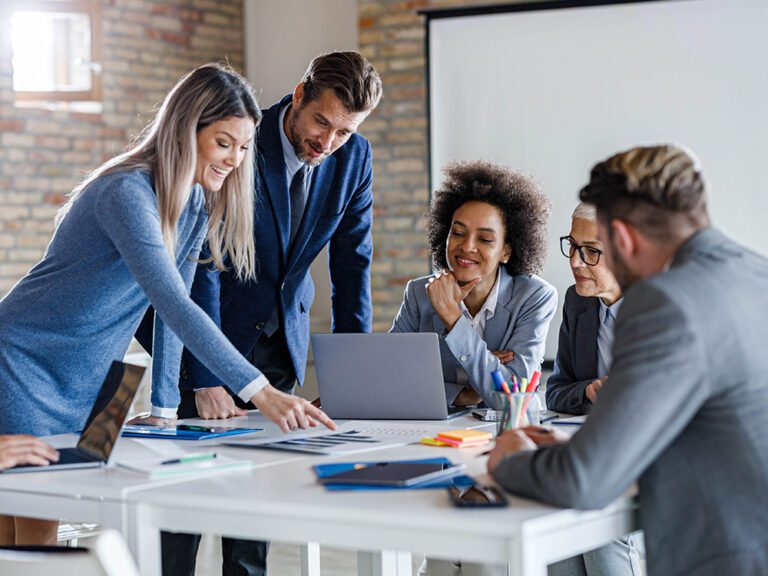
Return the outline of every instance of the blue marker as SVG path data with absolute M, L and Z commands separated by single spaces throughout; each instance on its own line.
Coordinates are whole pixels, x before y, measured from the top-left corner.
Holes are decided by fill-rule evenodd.
M 504 381 L 503 375 L 500 371 L 496 370 L 491 373 L 492 379 L 494 383 L 495 389 L 498 391 L 503 391 L 502 385 Z

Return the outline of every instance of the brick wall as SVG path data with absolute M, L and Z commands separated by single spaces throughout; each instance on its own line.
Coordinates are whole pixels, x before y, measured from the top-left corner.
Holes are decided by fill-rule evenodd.
M 243 70 L 242 0 L 102 0 L 103 63 L 103 114 L 91 114 L 19 108 L 14 106 L 12 79 L 9 15 L 6 2 L 0 0 L 0 297 L 41 257 L 51 235 L 54 215 L 65 196 L 87 172 L 124 149 L 130 138 L 140 130 L 152 116 L 153 108 L 184 73 L 203 63 L 227 59 L 238 70 Z
M 384 96 L 378 109 L 363 125 L 361 131 L 372 142 L 374 157 L 374 261 L 372 275 L 372 294 L 374 306 L 374 331 L 387 331 L 402 301 L 403 289 L 408 280 L 430 272 L 429 257 L 424 234 L 423 214 L 429 200 L 428 177 L 425 59 L 424 48 L 424 23 L 417 11 L 426 8 L 451 7 L 495 3 L 488 0 L 360 0 L 359 8 L 360 26 L 359 39 L 361 52 L 372 62 L 382 76 L 384 84 Z

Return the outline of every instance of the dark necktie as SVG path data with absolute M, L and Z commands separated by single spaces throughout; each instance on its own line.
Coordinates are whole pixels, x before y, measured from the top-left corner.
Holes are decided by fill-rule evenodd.
M 289 248 L 292 246 L 302 218 L 306 202 L 306 184 L 308 170 L 306 164 L 302 164 L 293 177 L 289 187 L 290 205 L 290 225 Z M 270 338 L 279 327 L 279 318 L 277 307 L 273 312 L 263 328 L 263 333 Z
M 297 232 L 302 218 L 306 203 L 307 189 L 307 164 L 302 165 L 293 176 L 289 189 L 290 201 L 290 228 L 289 247 L 293 244 Z

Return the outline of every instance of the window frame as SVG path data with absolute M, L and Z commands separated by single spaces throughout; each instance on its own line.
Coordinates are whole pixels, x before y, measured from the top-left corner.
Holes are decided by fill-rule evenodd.
M 38 101 L 55 102 L 100 102 L 102 98 L 102 70 L 97 68 L 101 67 L 102 59 L 101 6 L 99 0 L 15 0 L 10 7 L 9 15 L 18 11 L 31 12 L 57 12 L 85 14 L 90 19 L 90 41 L 91 45 L 90 70 L 91 86 L 90 90 L 78 91 L 13 91 L 17 102 L 34 102 Z

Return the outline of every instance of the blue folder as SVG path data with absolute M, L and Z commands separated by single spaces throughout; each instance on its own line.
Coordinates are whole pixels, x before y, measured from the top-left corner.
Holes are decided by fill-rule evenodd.
M 264 430 L 260 428 L 236 428 L 216 427 L 214 432 L 201 431 L 181 430 L 174 428 L 162 428 L 149 426 L 133 425 L 127 425 L 123 427 L 122 436 L 125 437 L 154 438 L 177 440 L 205 440 L 223 437 L 261 432 Z
M 474 479 L 467 475 L 458 475 L 450 478 L 406 486 L 355 485 L 343 484 L 323 484 L 326 489 L 332 491 L 350 490 L 357 491 L 370 491 L 414 489 L 440 489 L 452 486 L 467 487 L 476 483 Z M 347 462 L 316 465 L 312 468 L 319 479 L 352 470 L 359 465 L 375 465 L 380 461 L 357 461 L 355 462 Z M 430 463 L 451 464 L 450 459 L 443 457 L 426 459 L 393 461 L 394 462 L 409 462 Z

